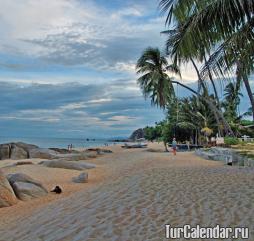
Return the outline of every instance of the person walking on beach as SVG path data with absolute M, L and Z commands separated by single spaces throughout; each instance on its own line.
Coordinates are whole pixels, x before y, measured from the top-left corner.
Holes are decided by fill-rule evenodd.
M 176 139 L 177 138 L 173 138 L 172 145 L 173 154 L 176 155 L 177 144 Z

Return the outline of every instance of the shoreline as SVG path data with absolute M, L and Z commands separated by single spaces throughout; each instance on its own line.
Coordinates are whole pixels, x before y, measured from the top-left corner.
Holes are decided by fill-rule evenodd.
M 1 144 L 17 142 L 22 142 L 30 144 L 31 143 L 40 147 L 41 148 L 63 148 L 67 149 L 68 145 L 73 144 L 74 147 L 79 148 L 99 147 L 103 147 L 105 143 L 106 144 L 110 144 L 108 145 L 110 146 L 114 145 L 114 143 L 118 144 L 122 144 L 126 141 L 123 139 L 122 141 L 112 138 L 113 139 L 106 138 L 108 139 L 99 139 L 89 138 L 88 137 L 89 141 L 85 138 L 76 138 L 46 137 L 16 137 L 0 137 L 0 142 Z

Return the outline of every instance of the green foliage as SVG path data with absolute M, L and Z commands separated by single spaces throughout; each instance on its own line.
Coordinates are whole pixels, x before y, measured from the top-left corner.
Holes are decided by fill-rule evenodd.
M 160 107 L 165 109 L 165 107 L 174 94 L 174 90 L 173 86 L 169 77 L 166 73 L 166 69 L 168 68 L 168 62 L 165 56 L 163 56 L 158 48 L 153 48 L 149 47 L 145 50 L 141 56 L 138 60 L 136 66 L 137 72 L 140 76 L 137 81 L 146 99 L 148 96 L 151 100 L 151 103 Z
M 244 120 L 244 119 L 240 121 L 240 124 L 243 126 L 247 126 L 254 125 L 254 122 L 249 120 Z
M 239 144 L 239 140 L 237 138 L 231 137 L 225 137 L 224 140 L 225 144 L 230 145 L 235 145 Z
M 170 124 L 166 122 L 164 122 L 164 124 L 162 128 L 162 139 L 164 143 L 169 143 L 171 142 L 173 138 L 172 133 L 173 135 L 172 130 L 172 128 Z
M 224 103 L 225 113 L 226 118 L 233 122 L 236 117 L 236 108 L 238 102 L 240 82 L 244 82 L 251 104 L 251 111 L 254 121 L 254 100 L 249 79 L 248 78 L 254 71 L 254 36 L 253 32 L 254 20 L 254 1 L 248 0 L 161 0 L 159 6 L 163 13 L 166 13 L 166 25 L 170 27 L 174 26 L 174 28 L 163 32 L 169 37 L 166 43 L 166 48 L 169 55 L 175 64 L 180 64 L 197 60 L 203 64 L 200 75 L 202 82 L 207 80 L 207 78 L 213 82 L 212 76 L 222 77 L 222 81 L 225 83 L 225 76 L 232 72 L 236 75 L 237 83 L 235 90 L 232 82 L 226 87 L 226 91 L 234 94 L 226 96 L 226 103 Z M 216 89 L 214 85 L 214 94 L 218 97 Z M 234 102 L 229 102 L 230 98 Z
M 144 133 L 145 131 L 144 135 L 145 139 L 150 140 L 148 141 L 153 141 L 158 139 L 162 136 L 161 132 L 162 132 L 160 127 L 156 125 L 155 127 L 148 127 L 148 126 L 144 128 Z
M 225 111 L 224 110 L 224 114 L 227 120 L 234 123 L 238 121 L 238 107 L 240 103 L 240 97 L 244 96 L 240 93 L 240 82 L 238 81 L 235 83 L 230 82 L 225 88 L 224 91 L 224 99 L 222 103 L 222 105 Z

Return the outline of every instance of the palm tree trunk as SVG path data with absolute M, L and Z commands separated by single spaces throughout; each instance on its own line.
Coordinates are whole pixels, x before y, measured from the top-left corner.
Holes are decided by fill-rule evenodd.
M 202 88 L 204 92 L 207 96 L 209 98 L 207 87 L 204 82 L 199 72 L 199 70 L 194 60 L 191 57 L 191 61 L 196 71 L 196 72 L 198 79 L 199 84 Z M 209 77 L 213 85 L 214 90 L 217 101 L 218 106 L 219 110 L 217 111 L 221 112 L 221 108 L 218 95 L 215 84 L 212 77 L 210 70 L 209 68 Z M 221 136 L 220 125 L 220 123 L 218 115 L 214 110 L 213 112 L 216 120 L 218 131 L 219 136 Z M 223 115 L 219 115 L 225 120 L 222 122 L 228 122 L 225 119 Z M 229 126 L 229 124 L 227 123 L 228 128 Z M 198 93 L 200 92 L 198 89 Z M 206 59 L 205 60 L 206 62 Z
M 238 63 L 237 61 L 237 68 L 236 72 L 237 80 L 241 79 L 241 77 L 243 81 L 249 98 L 251 104 L 252 114 L 253 122 L 254 120 L 254 99 L 253 95 L 248 78 L 246 74 L 244 72 L 244 67 L 243 63 L 239 61 Z
M 165 152 L 169 152 L 167 147 L 167 143 L 164 141 L 163 141 L 165 149 Z
M 247 91 L 247 93 L 249 97 L 251 104 L 252 112 L 252 117 L 254 122 L 254 99 L 252 91 L 250 85 L 247 75 L 243 74 L 245 75 L 242 76 L 245 87 Z
M 198 77 L 198 81 L 199 85 L 200 86 L 201 86 L 204 92 L 208 94 L 207 92 L 207 88 L 203 80 L 204 79 L 202 79 L 197 66 L 194 60 L 192 58 L 190 59 L 193 65 Z M 199 88 L 198 93 L 200 92 L 200 87 Z
M 205 64 L 208 68 L 208 75 L 213 87 L 213 89 L 215 96 L 216 99 L 219 107 L 221 110 L 220 102 L 218 94 L 215 83 L 213 79 L 209 65 L 208 66 L 206 57 L 204 57 L 205 59 Z

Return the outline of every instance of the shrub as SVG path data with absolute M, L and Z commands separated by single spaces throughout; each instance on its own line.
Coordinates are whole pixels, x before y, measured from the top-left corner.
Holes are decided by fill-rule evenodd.
M 225 137 L 224 140 L 225 144 L 230 145 L 235 145 L 239 144 L 239 140 L 237 138 L 233 137 Z

